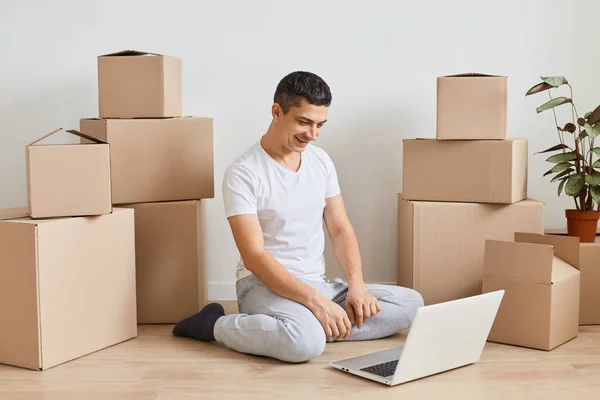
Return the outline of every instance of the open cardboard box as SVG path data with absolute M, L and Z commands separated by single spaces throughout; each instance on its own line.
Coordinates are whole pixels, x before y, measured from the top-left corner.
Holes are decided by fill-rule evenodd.
M 134 210 L 115 208 L 112 214 L 89 217 L 38 219 L 28 218 L 27 208 L 0 210 L 0 363 L 37 370 L 43 370 L 119 343 L 137 336 L 135 279 Z
M 104 141 L 74 130 L 65 131 L 88 141 L 86 144 L 55 144 L 45 145 L 40 142 L 62 130 L 60 127 L 26 146 L 27 186 L 29 215 L 33 218 L 40 218 L 99 215 L 112 213 L 111 188 L 110 157 L 109 144 Z
M 579 238 L 515 232 L 514 241 L 486 240 L 484 263 L 483 292 L 486 293 L 501 289 L 505 289 L 505 295 L 489 336 L 489 341 L 545 350 L 550 350 L 578 336 L 579 297 L 580 289 L 579 255 Z
M 436 135 L 437 139 L 464 139 L 471 140 L 506 139 L 507 135 L 507 77 L 477 73 L 467 73 L 437 77 L 437 131 Z
M 579 269 L 581 276 L 579 319 L 579 325 L 600 325 L 600 227 L 597 234 L 595 243 L 580 243 L 579 248 Z M 548 235 L 552 235 L 567 236 L 567 229 L 548 229 L 544 232 Z
M 132 50 L 125 50 L 119 52 L 98 56 L 98 85 L 99 117 L 104 118 L 120 118 L 127 117 L 154 118 L 182 116 L 182 99 L 181 62 L 180 58 L 154 53 Z

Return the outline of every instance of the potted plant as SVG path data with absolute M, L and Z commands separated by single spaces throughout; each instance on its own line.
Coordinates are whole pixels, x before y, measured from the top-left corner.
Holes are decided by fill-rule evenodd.
M 562 76 L 541 77 L 542 81 L 529 89 L 525 96 L 546 92 L 550 99 L 535 109 L 539 113 L 552 109 L 558 135 L 559 143 L 552 147 L 538 153 L 555 153 L 547 158 L 547 162 L 553 164 L 552 168 L 545 172 L 544 176 L 553 175 L 551 182 L 557 182 L 559 196 L 563 193 L 574 198 L 575 208 L 566 210 L 568 236 L 578 236 L 581 242 L 594 242 L 600 213 L 600 160 L 593 158 L 600 156 L 600 147 L 595 147 L 594 143 L 595 139 L 600 133 L 600 106 L 580 117 L 573 100 L 573 93 L 572 88 L 568 81 Z M 571 120 L 564 125 L 559 125 L 555 108 L 563 105 L 571 108 Z M 552 96 L 551 91 L 563 86 L 569 87 L 569 96 Z

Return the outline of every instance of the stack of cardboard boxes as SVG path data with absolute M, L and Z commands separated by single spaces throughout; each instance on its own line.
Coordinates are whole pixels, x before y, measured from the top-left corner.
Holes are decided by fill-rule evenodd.
M 577 318 L 565 314 L 573 312 L 573 298 L 578 295 L 578 271 L 570 265 L 555 266 L 559 257 L 547 257 L 552 248 L 544 248 L 547 258 L 538 260 L 535 255 L 529 257 L 523 253 L 544 237 L 544 208 L 542 203 L 527 197 L 528 143 L 525 138 L 508 138 L 507 133 L 507 77 L 471 73 L 439 77 L 437 81 L 437 126 L 435 139 L 409 139 L 403 141 L 403 191 L 399 194 L 398 213 L 398 284 L 415 289 L 421 293 L 426 305 L 463 298 L 498 289 L 505 289 L 506 293 L 489 340 L 542 348 L 564 342 L 577 334 Z M 521 275 L 515 268 L 516 260 L 536 271 L 535 263 L 541 263 L 538 273 Z M 548 329 L 530 330 L 540 322 L 529 318 L 533 314 L 545 316 Z M 538 292 L 529 290 L 523 283 L 524 276 L 539 285 Z M 526 306 L 531 308 L 529 315 L 519 314 Z M 525 340 L 524 329 L 536 340 Z M 561 291 L 555 283 L 567 279 Z M 504 250 L 495 249 L 504 243 Z
M 180 58 L 158 54 L 129 50 L 98 57 L 98 82 L 99 118 L 80 120 L 80 131 L 110 144 L 112 204 L 135 209 L 137 304 L 137 323 L 175 323 L 199 310 L 207 301 L 205 269 L 205 210 L 204 199 L 214 197 L 213 118 L 182 116 L 182 64 Z
M 99 119 L 81 119 L 80 129 L 66 131 L 80 138 L 79 143 L 58 145 L 45 143 L 58 129 L 26 146 L 28 207 L 0 211 L 0 363 L 35 369 L 46 369 L 137 336 L 137 323 L 174 323 L 196 312 L 206 303 L 204 199 L 214 197 L 213 148 L 213 119 L 181 116 L 181 59 L 133 50 L 98 57 Z

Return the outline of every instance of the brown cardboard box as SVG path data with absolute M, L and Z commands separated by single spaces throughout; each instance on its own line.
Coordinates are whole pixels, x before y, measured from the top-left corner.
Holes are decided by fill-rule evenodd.
M 485 243 L 485 239 L 512 240 L 515 231 L 542 233 L 544 228 L 544 210 L 543 203 L 529 199 L 510 205 L 467 203 L 410 201 L 403 198 L 401 193 L 398 197 L 398 285 L 412 288 L 421 293 L 427 305 L 481 294 Z
M 204 200 L 194 200 L 192 201 L 148 203 L 130 205 L 135 211 L 136 248 L 137 304 L 138 323 L 177 323 L 182 319 L 199 311 L 207 303 L 207 293 L 205 255 L 205 215 Z
M 74 130 L 65 131 L 90 141 L 86 144 L 43 145 L 39 142 L 63 129 L 57 129 L 26 146 L 27 185 L 29 214 L 33 218 L 41 218 L 75 216 L 84 216 L 108 214 L 112 211 L 110 172 L 110 156 L 109 145 L 103 141 L 91 137 Z
M 579 299 L 580 291 L 580 273 L 576 268 L 579 264 L 579 238 L 525 233 L 515 233 L 515 241 L 500 241 L 490 240 L 486 242 L 483 285 L 483 293 L 504 289 L 505 295 L 489 336 L 489 341 L 547 350 L 551 350 L 577 336 L 578 332 Z
M 444 201 L 511 204 L 527 198 L 528 146 L 527 139 L 490 140 L 474 141 L 444 141 L 433 139 L 405 139 L 403 143 L 403 194 L 406 199 L 416 200 Z
M 160 54 L 129 50 L 98 56 L 98 83 L 99 117 L 104 118 L 141 117 L 145 118 L 156 117 L 167 117 L 182 116 L 182 106 L 181 58 L 166 56 Z
M 478 140 L 493 139 L 506 139 L 507 134 L 507 77 L 472 73 L 437 77 L 437 129 L 436 138 L 441 139 L 474 139 Z
M 120 204 L 197 199 L 214 197 L 213 122 L 213 118 L 184 117 L 160 119 L 81 119 L 80 130 L 92 136 L 110 142 L 111 160 L 112 204 Z
M 580 243 L 579 252 L 580 292 L 579 325 L 600 325 L 600 236 L 597 236 L 595 243 Z M 559 235 L 566 236 L 567 232 L 566 229 L 549 229 L 544 232 L 549 235 Z
M 3 212 L 2 218 L 12 218 L 0 222 L 0 363 L 38 370 L 43 370 L 121 342 L 137 336 L 135 293 L 134 210 L 115 208 L 112 214 L 93 217 L 62 218 L 35 220 L 24 218 L 26 209 Z

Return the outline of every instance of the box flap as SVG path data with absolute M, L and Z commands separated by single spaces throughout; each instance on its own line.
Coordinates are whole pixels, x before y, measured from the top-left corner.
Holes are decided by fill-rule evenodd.
M 85 134 L 80 132 L 76 130 L 71 129 L 64 131 L 72 134 L 99 144 L 107 144 L 107 143 L 101 140 Z M 62 130 L 64 128 L 59 128 L 43 136 L 28 144 L 27 146 L 31 146 L 43 140 L 57 132 Z
M 522 280 L 545 284 L 552 284 L 553 262 L 554 258 L 552 246 L 541 244 L 523 243 L 499 240 L 494 240 L 488 239 L 485 244 L 484 261 L 484 276 L 509 279 Z
M 28 207 L 14 207 L 16 208 L 0 209 L 0 220 L 5 220 L 16 219 L 20 218 L 29 217 Z
M 580 272 L 568 264 L 560 258 L 555 256 L 553 261 L 552 278 L 552 284 L 562 280 L 578 274 Z
M 146 55 L 163 56 L 162 54 L 156 53 L 147 52 L 135 50 L 124 50 L 113 53 L 112 53 L 101 55 L 99 57 L 120 56 L 139 56 Z
M 554 246 L 554 255 L 560 258 L 568 264 L 578 269 L 580 268 L 579 255 L 579 237 L 574 237 L 539 234 L 535 233 L 515 232 L 515 242 L 522 242 L 544 244 Z
M 446 75 L 440 77 L 442 78 L 451 77 L 506 77 L 502 75 L 496 75 L 480 73 L 472 72 L 468 72 L 470 73 L 462 73 L 450 75 Z

